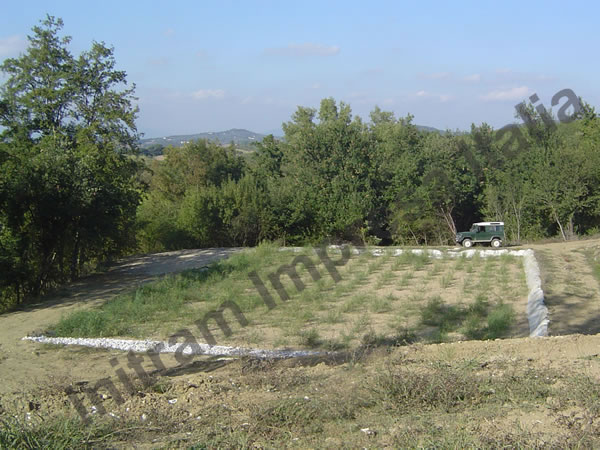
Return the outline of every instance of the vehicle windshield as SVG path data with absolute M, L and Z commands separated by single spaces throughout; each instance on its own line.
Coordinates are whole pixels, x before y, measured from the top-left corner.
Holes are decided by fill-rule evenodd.
M 478 226 L 476 225 L 472 225 L 472 228 L 469 230 L 472 232 L 477 232 L 478 230 Z

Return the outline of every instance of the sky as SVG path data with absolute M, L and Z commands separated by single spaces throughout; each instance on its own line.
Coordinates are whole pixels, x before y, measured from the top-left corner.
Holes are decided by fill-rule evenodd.
M 29 0 L 20 2 L 3 2 L 0 20 L 0 61 L 25 51 L 31 28 L 48 14 L 64 19 L 63 34 L 73 36 L 70 49 L 74 56 L 89 48 L 94 40 L 113 46 L 118 68 L 127 72 L 129 82 L 135 83 L 139 107 L 138 130 L 149 137 L 243 128 L 260 133 L 281 134 L 281 123 L 289 121 L 298 106 L 318 108 L 321 99 L 331 97 L 350 105 L 354 114 L 366 121 L 376 105 L 401 117 L 411 114 L 416 124 L 451 130 L 468 130 L 472 124 L 488 123 L 496 128 L 516 122 L 514 106 L 535 93 L 549 110 L 553 94 L 567 87 L 593 106 L 600 107 L 600 89 L 595 77 L 600 73 L 598 22 L 600 7 L 599 2 L 517 1 L 390 1 L 191 1 L 45 1 Z

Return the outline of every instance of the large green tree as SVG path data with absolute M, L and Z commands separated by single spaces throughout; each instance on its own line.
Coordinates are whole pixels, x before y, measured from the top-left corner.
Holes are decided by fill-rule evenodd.
M 117 70 L 112 48 L 97 42 L 76 58 L 69 50 L 70 37 L 61 37 L 62 20 L 49 16 L 34 28 L 27 50 L 18 57 L 4 60 L 0 68 L 7 79 L 0 88 L 0 249 L 2 270 L 0 274 L 0 289 L 5 303 L 41 293 L 60 282 L 77 277 L 90 263 L 118 254 L 133 243 L 132 226 L 141 191 L 136 175 L 139 168 L 134 156 L 138 139 L 135 122 L 137 109 L 134 105 L 133 86 L 128 85 L 125 72 Z

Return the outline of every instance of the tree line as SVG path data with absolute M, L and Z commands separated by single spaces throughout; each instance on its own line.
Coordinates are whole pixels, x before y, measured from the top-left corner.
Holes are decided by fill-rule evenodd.
M 239 155 L 233 148 L 206 141 L 195 141 L 178 148 L 166 148 L 162 161 L 139 156 L 134 87 L 127 82 L 125 72 L 117 70 L 112 48 L 96 42 L 77 57 L 68 50 L 69 37 L 60 37 L 63 21 L 49 16 L 29 36 L 29 48 L 19 57 L 5 60 L 0 67 L 5 76 L 0 96 L 0 309 L 44 293 L 91 270 L 103 261 L 128 253 L 220 246 L 252 246 L 264 240 L 296 245 L 333 241 L 361 244 L 440 245 L 452 243 L 456 232 L 481 219 L 505 221 L 508 240 L 516 243 L 557 235 L 565 239 L 600 232 L 600 120 L 592 107 L 581 101 L 575 121 L 549 126 L 548 113 L 523 104 L 526 124 L 517 127 L 519 140 L 484 123 L 465 133 L 419 131 L 410 115 L 399 118 L 376 107 L 367 121 L 353 115 L 349 105 L 330 98 L 322 99 L 319 109 L 300 107 L 283 126 L 284 139 L 267 136 L 250 155 Z
M 256 152 L 248 158 L 237 156 L 233 149 L 202 141 L 166 150 L 164 161 L 152 161 L 149 166 L 148 194 L 138 209 L 139 243 L 144 252 L 190 247 L 253 245 L 263 240 L 278 240 L 291 246 L 328 240 L 350 241 L 360 244 L 445 245 L 453 242 L 455 233 L 476 221 L 487 219 L 505 221 L 508 241 L 517 243 L 558 235 L 564 239 L 600 231 L 600 120 L 592 107 L 584 103 L 575 121 L 551 125 L 530 105 L 524 107 L 528 123 L 519 127 L 518 141 L 486 124 L 473 125 L 469 133 L 441 133 L 421 131 L 413 124 L 411 116 L 399 118 L 376 107 L 371 113 L 369 123 L 353 115 L 349 105 L 330 98 L 321 101 L 319 109 L 300 107 L 283 126 L 284 140 L 276 140 L 271 135 L 256 145 Z

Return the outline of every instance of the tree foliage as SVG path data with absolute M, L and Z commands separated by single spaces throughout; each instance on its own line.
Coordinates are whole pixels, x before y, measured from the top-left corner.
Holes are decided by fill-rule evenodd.
M 143 240 L 146 250 L 171 249 L 183 246 L 252 245 L 263 239 L 278 239 L 287 244 L 311 243 L 326 239 L 359 243 L 451 244 L 457 230 L 469 227 L 472 222 L 486 219 L 505 221 L 508 239 L 513 242 L 555 235 L 568 239 L 576 234 L 597 231 L 600 214 L 599 143 L 600 121 L 589 105 L 582 107 L 577 121 L 548 126 L 548 116 L 541 117 L 531 105 L 523 105 L 521 112 L 528 119 L 524 125 L 497 130 L 484 123 L 465 134 L 425 132 L 412 125 L 412 117 L 396 118 L 393 113 L 374 108 L 368 124 L 353 116 L 349 105 L 328 98 L 321 101 L 319 109 L 300 107 L 283 126 L 285 135 L 283 141 L 268 137 L 256 146 L 256 153 L 243 165 L 223 164 L 222 176 L 211 175 L 210 160 L 226 160 L 227 149 L 203 142 L 169 150 L 165 161 L 153 163 L 155 172 L 150 195 L 140 210 L 147 226 L 148 237 Z M 171 191 L 163 186 L 168 173 L 173 180 L 173 189 L 180 189 L 173 198 L 166 194 Z M 168 214 L 158 217 L 166 201 Z M 159 227 L 169 231 L 161 234 Z
M 1 261 L 0 286 L 4 302 L 18 302 L 28 296 L 40 294 L 58 283 L 75 278 L 91 263 L 120 253 L 134 244 L 133 230 L 135 211 L 140 199 L 140 187 L 135 178 L 140 166 L 131 155 L 135 153 L 138 137 L 135 124 L 137 110 L 133 105 L 133 88 L 127 85 L 125 73 L 115 69 L 114 50 L 94 41 L 91 49 L 75 58 L 68 49 L 70 37 L 61 37 L 62 20 L 50 16 L 33 28 L 27 50 L 17 58 L 6 59 L 0 67 L 7 79 L 0 88 L 0 124 L 3 128 L 0 137 L 0 247 Z

